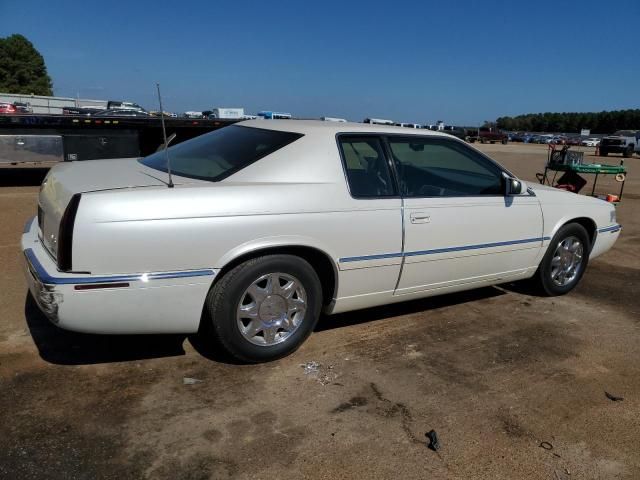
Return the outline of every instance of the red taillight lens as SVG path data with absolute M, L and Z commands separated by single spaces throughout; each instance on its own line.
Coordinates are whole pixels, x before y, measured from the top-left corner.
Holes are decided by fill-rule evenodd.
M 71 199 L 62 218 L 59 229 L 57 258 L 58 268 L 62 271 L 72 271 L 72 254 L 73 232 L 75 219 L 78 208 L 80 202 L 81 194 L 75 194 Z

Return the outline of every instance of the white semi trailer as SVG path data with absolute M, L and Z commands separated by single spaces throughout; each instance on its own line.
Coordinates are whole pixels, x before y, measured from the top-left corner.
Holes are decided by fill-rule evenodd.
M 213 108 L 208 116 L 211 119 L 243 119 L 245 116 L 244 112 L 244 108 L 228 108 L 216 107 L 218 108 Z

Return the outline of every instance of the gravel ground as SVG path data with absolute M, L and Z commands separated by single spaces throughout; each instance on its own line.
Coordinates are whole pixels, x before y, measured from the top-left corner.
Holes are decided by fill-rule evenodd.
M 112 337 L 72 334 L 48 324 L 28 298 L 22 273 L 19 239 L 24 221 L 35 212 L 38 185 L 47 170 L 38 168 L 0 169 L 0 292 L 0 478 L 94 479 L 98 478 L 211 479 L 387 478 L 588 479 L 640 478 L 640 214 L 640 158 L 627 159 L 630 175 L 618 216 L 625 228 L 613 251 L 592 262 L 581 284 L 572 294 L 557 298 L 539 298 L 515 284 L 322 318 L 317 330 L 296 354 L 276 362 L 257 366 L 229 365 L 196 339 L 183 336 Z M 546 147 L 534 145 L 483 145 L 484 150 L 520 176 L 533 181 L 545 163 Z M 438 453 L 427 448 L 425 433 L 435 429 L 442 445 Z M 603 192 L 615 192 L 615 185 L 604 182 Z M 599 161 L 589 148 L 586 161 Z M 625 398 L 614 402 L 604 392 Z M 613 155 L 606 162 L 620 161 Z

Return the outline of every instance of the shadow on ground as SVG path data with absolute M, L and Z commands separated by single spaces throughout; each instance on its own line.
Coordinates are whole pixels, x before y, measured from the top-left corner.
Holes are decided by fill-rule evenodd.
M 32 296 L 28 294 L 25 301 L 25 318 L 35 344 L 42 359 L 50 363 L 62 365 L 78 365 L 108 363 L 177 356 L 185 355 L 184 343 L 186 339 L 200 355 L 212 361 L 230 364 L 238 364 L 238 362 L 213 346 L 212 342 L 207 341 L 211 334 L 202 328 L 198 335 L 103 335 L 87 334 L 72 332 L 56 327 L 40 312 Z M 506 293 L 493 287 L 488 287 L 475 290 L 389 305 L 330 316 L 322 316 L 315 331 L 323 331 L 344 327 L 467 303 L 502 295 Z
M 61 329 L 52 324 L 39 310 L 32 296 L 28 294 L 25 303 L 25 316 L 27 324 L 35 344 L 42 359 L 53 364 L 68 365 L 76 365 L 108 363 L 185 355 L 183 343 L 187 335 L 98 335 L 77 333 Z
M 43 168 L 42 167 L 32 168 L 15 167 L 13 168 L 4 168 L 0 169 L 0 187 L 32 186 L 40 186 L 49 170 L 49 167 Z
M 422 299 L 387 305 L 329 316 L 323 315 L 317 325 L 315 331 L 322 331 L 349 326 L 395 317 L 447 307 L 499 296 L 506 294 L 505 292 L 493 287 L 486 287 L 473 290 L 443 295 Z

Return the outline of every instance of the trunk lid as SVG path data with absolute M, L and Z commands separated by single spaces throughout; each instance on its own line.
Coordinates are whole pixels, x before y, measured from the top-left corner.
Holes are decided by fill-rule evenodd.
M 44 245 L 54 259 L 57 259 L 57 247 L 60 223 L 66 209 L 73 195 L 80 193 L 118 189 L 158 187 L 166 186 L 167 177 L 165 173 L 144 166 L 135 159 L 116 159 L 63 163 L 59 164 L 52 168 L 41 186 L 38 202 L 38 222 L 40 229 L 40 237 Z M 185 178 L 176 177 L 173 182 L 178 185 L 191 181 Z

